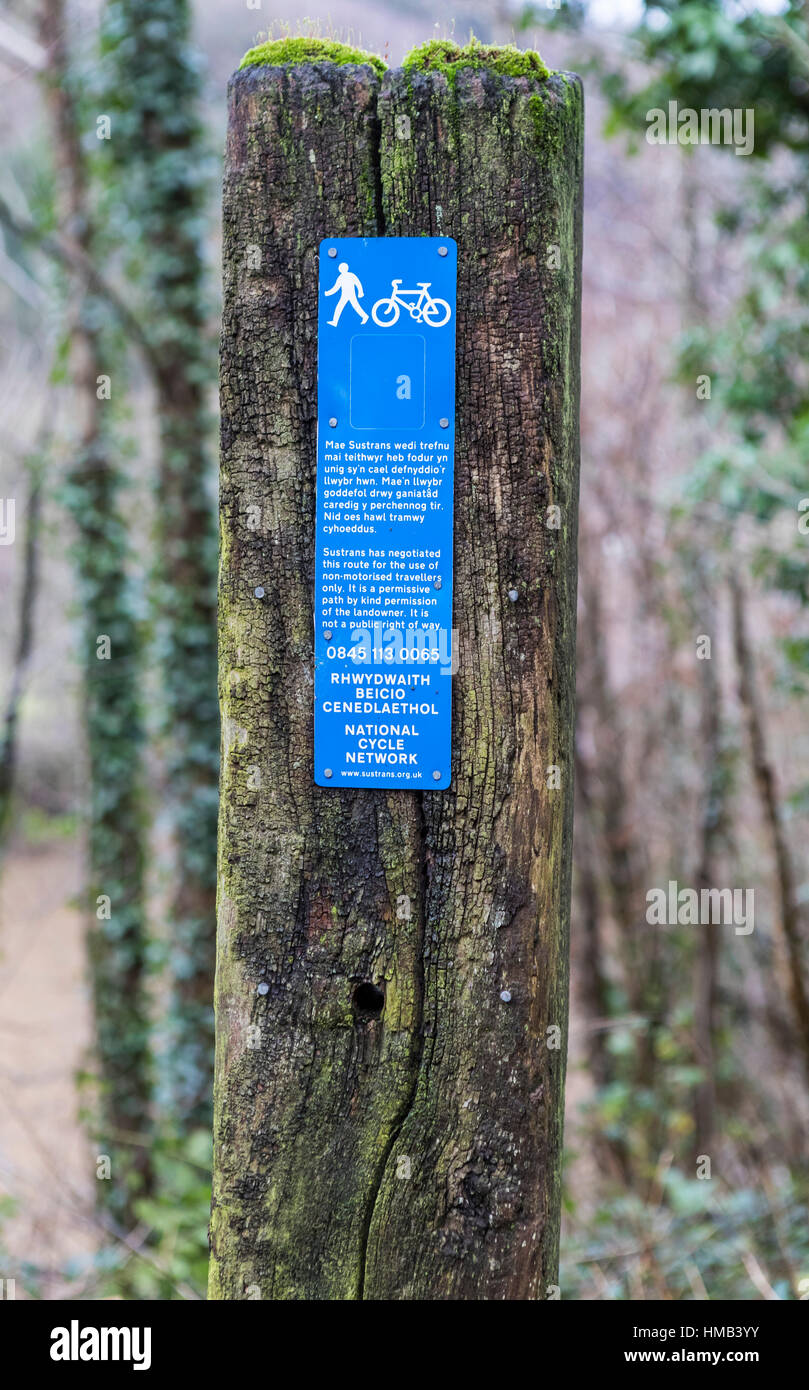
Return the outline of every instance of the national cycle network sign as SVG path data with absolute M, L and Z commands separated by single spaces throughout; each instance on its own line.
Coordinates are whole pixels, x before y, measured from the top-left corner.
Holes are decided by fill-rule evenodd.
M 315 781 L 319 786 L 434 791 L 450 785 L 452 630 L 453 495 L 457 246 L 451 238 L 324 238 L 319 257 L 317 475 L 315 611 Z

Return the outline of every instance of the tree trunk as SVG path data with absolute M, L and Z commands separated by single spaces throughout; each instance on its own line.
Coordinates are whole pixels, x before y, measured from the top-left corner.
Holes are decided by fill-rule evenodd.
M 103 399 L 98 383 L 105 380 L 115 356 L 102 329 L 103 317 L 88 276 L 71 284 L 67 316 L 72 416 L 77 422 L 75 459 L 68 478 L 68 497 L 76 528 L 75 564 L 82 611 L 81 665 L 90 798 L 88 846 L 92 919 L 88 940 L 100 1085 L 97 1137 L 101 1150 L 112 1158 L 110 1182 L 98 1182 L 99 1200 L 122 1222 L 134 1221 L 132 1200 L 150 1187 L 151 1074 L 144 896 L 144 818 L 141 781 L 142 725 L 139 698 L 140 643 L 127 570 L 128 535 L 118 497 L 122 480 L 114 461 L 118 452 L 109 421 L 110 402 Z M 57 210 L 62 230 L 78 244 L 80 265 L 91 264 L 95 247 L 79 118 L 76 110 L 66 42 L 67 24 L 63 0 L 44 0 L 39 37 L 49 59 L 45 76 L 57 175 Z
M 580 995 L 587 1036 L 586 1044 L 588 1068 L 594 1086 L 598 1091 L 609 1083 L 612 1071 L 610 1055 L 606 1043 L 610 1014 L 609 983 L 604 961 L 601 893 L 599 889 L 597 848 L 594 828 L 595 814 L 590 784 L 590 773 L 584 758 L 577 748 L 574 761 L 575 773 L 575 809 L 577 844 L 580 851 L 577 859 L 580 935 Z M 574 954 L 574 973 L 577 962 Z
M 801 912 L 796 890 L 794 866 L 778 797 L 775 772 L 768 750 L 763 716 L 755 678 L 754 658 L 747 631 L 744 591 L 738 573 L 731 572 L 731 592 L 734 647 L 738 671 L 739 697 L 747 726 L 753 775 L 764 821 L 771 838 L 775 862 L 779 902 L 780 933 L 787 975 L 788 987 L 804 1072 L 809 1079 L 809 994 L 805 979 L 801 933 Z
M 214 363 L 206 335 L 205 253 L 202 242 L 207 172 L 205 142 L 199 114 L 200 71 L 189 48 L 190 12 L 188 0 L 108 0 L 106 36 L 115 62 L 110 102 L 116 124 L 110 146 L 119 166 L 120 192 L 139 235 L 142 260 L 136 272 L 150 326 L 160 437 L 156 500 L 158 551 L 156 596 L 158 644 L 165 710 L 166 799 L 174 843 L 170 922 L 172 1002 L 166 1063 L 171 1117 L 181 1131 L 197 1126 L 210 1129 L 213 1056 L 213 981 L 215 961 L 216 826 L 219 759 L 219 724 L 216 700 L 216 518 L 211 493 L 212 471 L 208 394 Z
M 700 755 L 703 771 L 703 786 L 698 826 L 699 842 L 695 888 L 698 893 L 716 888 L 720 882 L 722 853 L 727 848 L 728 830 L 727 802 L 731 778 L 729 761 L 723 745 L 723 696 L 715 649 L 711 658 L 700 662 Z M 694 989 L 694 1058 L 703 1075 L 694 1093 L 694 1160 L 711 1151 L 718 1124 L 717 1084 L 719 988 L 721 940 L 718 924 L 703 923 L 696 950 Z M 700 629 L 716 637 L 719 627 L 715 594 L 716 574 L 706 558 L 710 552 L 710 535 L 699 513 L 694 520 L 705 546 L 686 556 L 691 560 L 693 582 L 692 613 L 699 616 Z
M 722 851 L 727 849 L 730 766 L 723 745 L 723 693 L 718 671 L 718 655 L 715 649 L 711 657 L 700 662 L 700 761 L 702 769 L 702 794 L 698 825 L 699 839 L 695 890 L 700 894 L 719 885 Z M 718 926 L 707 922 L 699 933 L 694 971 L 694 1055 L 703 1078 L 695 1085 L 693 1160 L 709 1152 L 717 1130 L 717 1039 L 721 940 Z M 722 551 L 711 523 L 710 508 L 699 504 L 690 519 L 689 538 L 683 557 L 686 569 L 685 592 L 689 601 L 689 613 L 697 631 L 710 635 L 716 649 L 719 630 L 717 591 L 721 570 L 716 557 Z M 710 303 L 707 290 L 715 266 L 706 264 L 706 252 L 701 235 L 703 186 L 694 161 L 684 160 L 683 165 L 683 220 L 686 240 L 683 297 L 690 322 L 710 322 Z M 690 415 L 692 451 L 696 459 L 710 448 L 712 434 L 704 412 L 704 404 L 693 400 Z
M 450 73 L 392 72 L 381 82 L 370 67 L 321 62 L 293 67 L 247 67 L 233 80 L 225 189 L 222 426 L 221 688 L 223 721 L 212 1297 L 395 1299 L 533 1298 L 546 1296 L 557 1270 L 571 848 L 578 438 L 581 98 L 578 80 L 558 75 L 542 82 L 481 69 Z M 317 250 L 325 235 L 453 235 L 459 243 L 454 617 L 460 661 L 454 683 L 452 787 L 446 792 L 345 791 L 314 786 L 312 728 Z M 357 986 L 383 981 L 383 1008 Z
M 10 681 L 0 733 L 0 863 L 4 852 L 13 802 L 17 755 L 17 737 L 20 709 L 26 688 L 34 638 L 34 613 L 40 576 L 40 544 L 42 528 L 42 460 L 35 455 L 27 460 L 27 493 L 22 570 L 19 599 L 17 634 L 12 661 Z M 44 438 L 39 447 L 43 450 L 46 446 Z

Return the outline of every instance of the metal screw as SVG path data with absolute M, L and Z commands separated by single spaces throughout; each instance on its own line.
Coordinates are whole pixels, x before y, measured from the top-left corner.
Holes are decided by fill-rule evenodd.
M 337 255 L 337 251 L 335 247 L 328 247 L 328 256 L 335 259 Z
M 338 422 L 336 417 L 330 417 L 328 422 L 331 427 L 336 427 Z
M 439 246 L 438 250 L 438 254 L 444 258 L 448 253 L 448 248 L 445 246 Z
M 323 634 L 325 640 L 331 640 L 333 635 L 332 630 L 326 630 Z
M 439 423 L 441 428 L 448 428 L 449 422 L 448 417 L 440 417 Z
M 324 771 L 324 776 L 327 778 L 331 778 L 333 774 L 331 768 L 325 768 Z
M 433 780 L 440 780 L 442 773 L 438 770 L 433 771 Z
M 442 588 L 442 580 L 439 576 L 434 581 L 433 587 L 438 590 Z
M 500 998 L 503 1002 L 507 1003 L 511 1001 L 512 996 L 510 990 L 503 990 L 500 994 Z
M 508 593 L 508 597 L 512 602 L 516 602 L 518 600 L 519 594 L 516 589 L 511 589 Z
M 263 598 L 265 595 L 265 591 L 262 586 L 258 586 L 254 589 L 254 593 L 257 598 Z
M 268 994 L 270 988 L 268 984 L 263 982 L 258 985 L 257 990 L 258 994 L 262 996 Z

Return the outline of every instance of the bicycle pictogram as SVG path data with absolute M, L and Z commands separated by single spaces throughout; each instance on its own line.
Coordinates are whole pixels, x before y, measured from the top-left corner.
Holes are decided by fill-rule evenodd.
M 441 327 L 447 323 L 451 314 L 451 308 L 448 302 L 440 298 L 434 298 L 428 293 L 431 282 L 418 282 L 416 289 L 401 289 L 402 279 L 393 279 L 391 283 L 391 296 L 376 301 L 372 308 L 372 316 L 377 326 L 386 327 L 395 325 L 399 320 L 401 308 L 406 309 L 414 320 L 435 327 Z M 417 296 L 414 303 L 404 296 Z

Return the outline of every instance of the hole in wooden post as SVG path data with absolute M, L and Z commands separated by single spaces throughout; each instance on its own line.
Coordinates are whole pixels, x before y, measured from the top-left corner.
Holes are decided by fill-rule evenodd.
M 385 996 L 383 991 L 371 982 L 362 982 L 354 989 L 352 1001 L 354 1009 L 357 1013 L 366 1017 L 379 1017 L 383 1010 L 385 1002 Z

